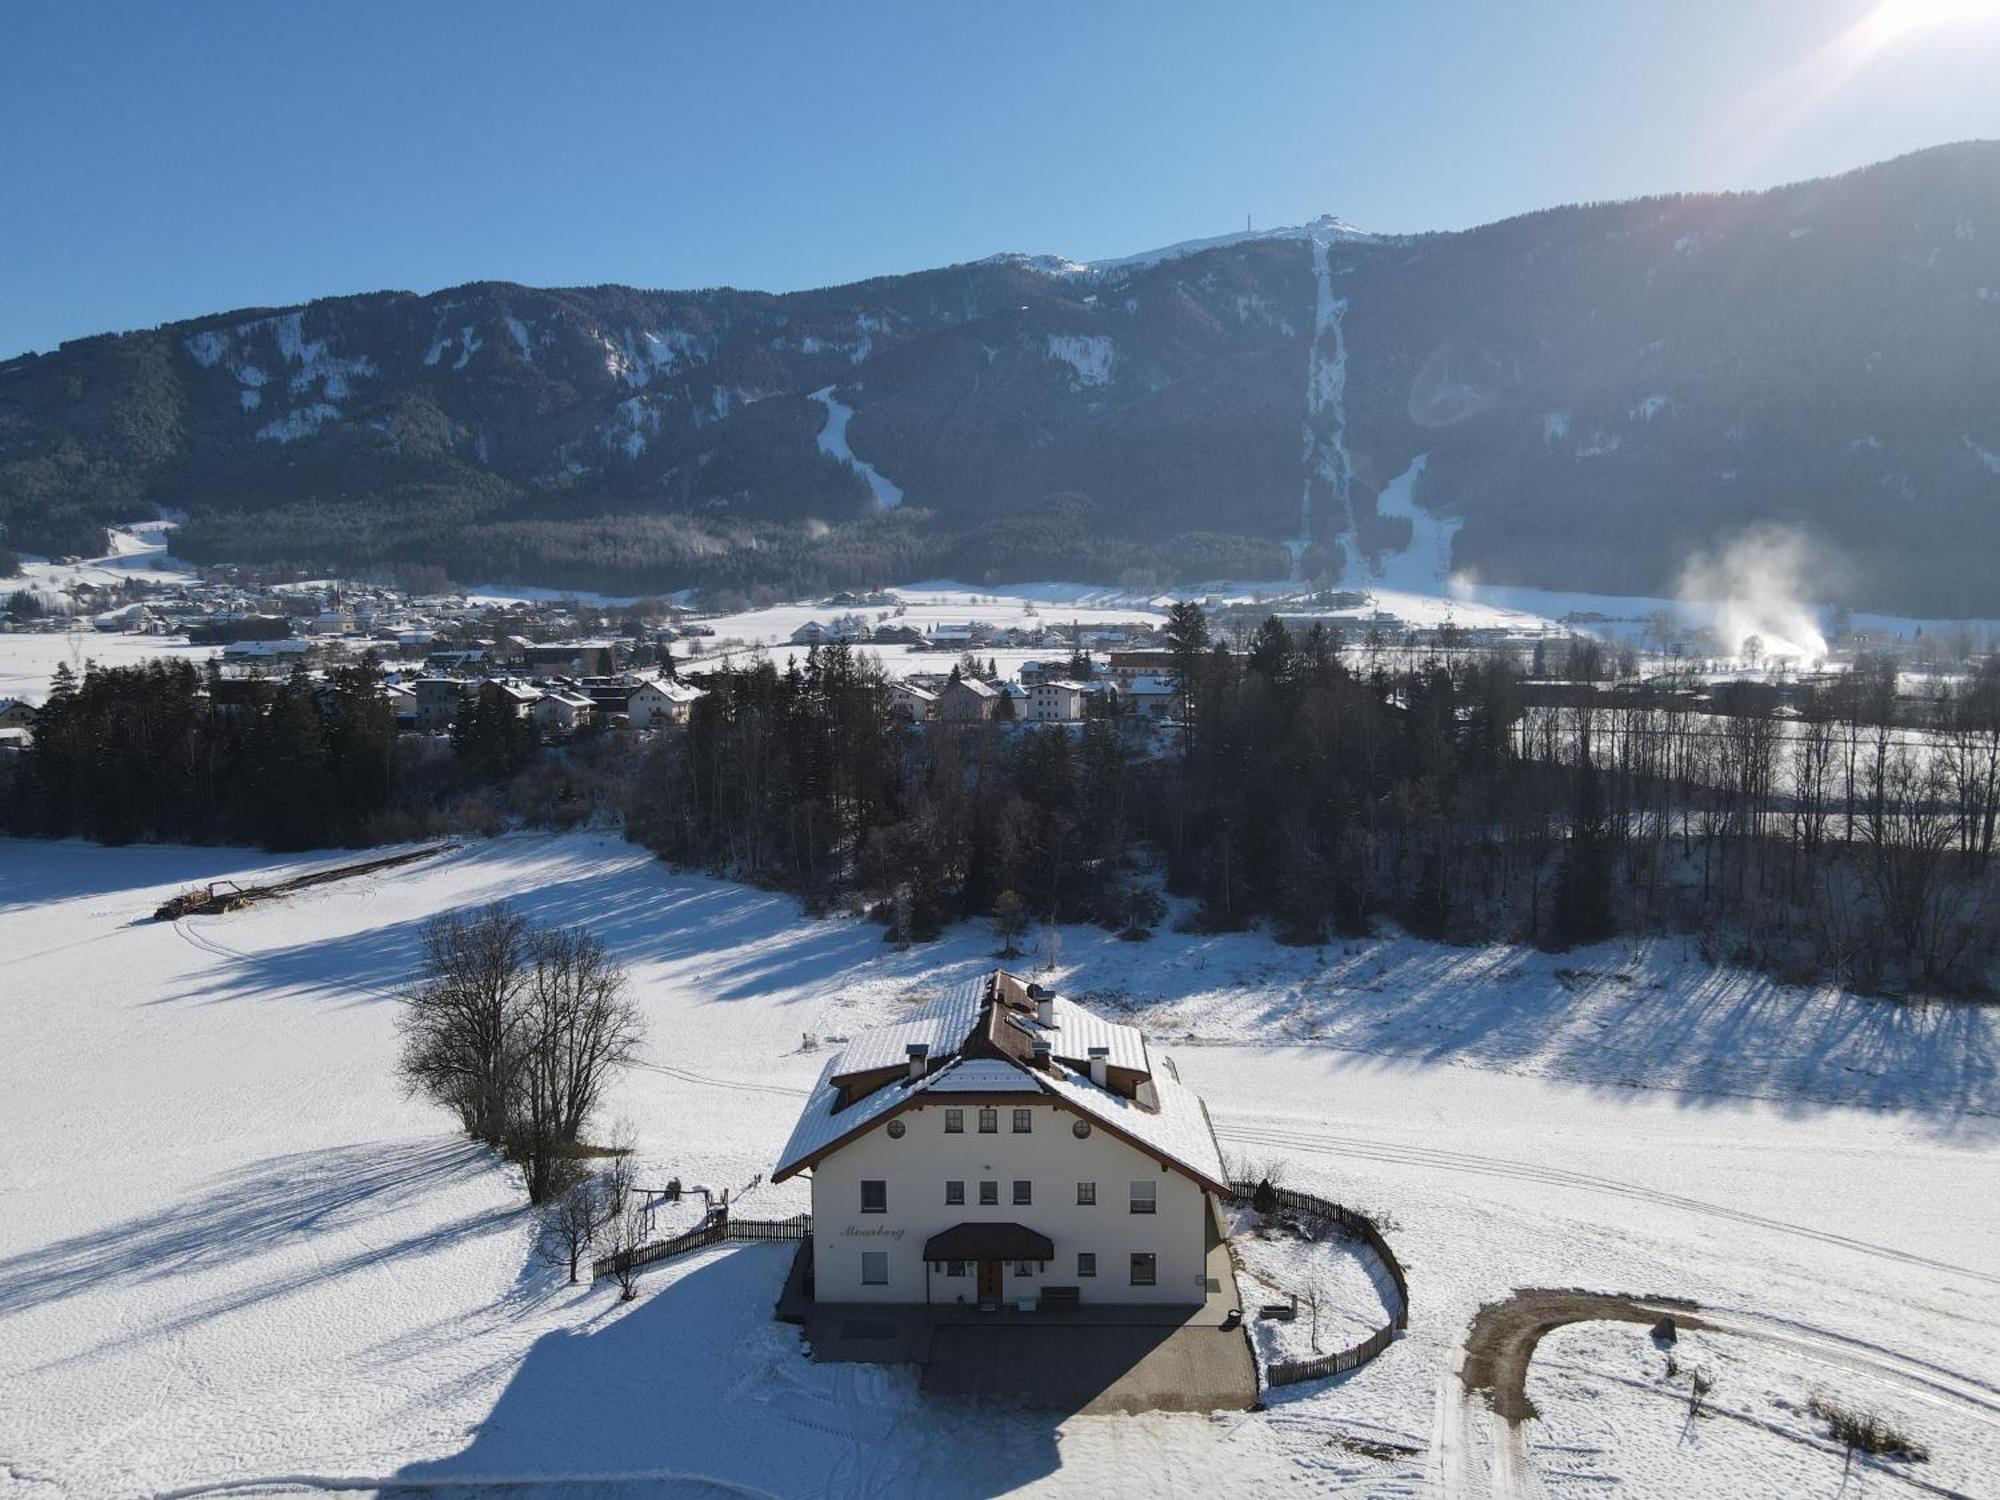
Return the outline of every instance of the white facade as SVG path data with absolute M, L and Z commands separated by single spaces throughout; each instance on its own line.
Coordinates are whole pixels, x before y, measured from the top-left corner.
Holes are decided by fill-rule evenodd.
M 686 722 L 693 703 L 702 695 L 702 690 L 677 681 L 649 681 L 638 684 L 627 700 L 628 723 L 635 728 L 649 728 L 659 724 L 676 724 Z
M 1076 1288 L 1082 1303 L 1196 1303 L 1203 1300 L 1207 1204 L 1202 1186 L 1093 1124 L 1088 1138 L 1075 1138 L 1071 1125 L 1086 1116 L 1049 1100 L 1021 1094 L 960 1096 L 941 1092 L 929 1103 L 893 1115 L 905 1128 L 901 1139 L 890 1138 L 883 1121 L 812 1169 L 815 1299 L 822 1302 L 954 1303 L 979 1301 L 979 1266 L 974 1262 L 927 1268 L 923 1250 L 928 1239 L 964 1223 L 1016 1223 L 1049 1238 L 1055 1254 L 1051 1262 L 1000 1263 L 1001 1301 L 1035 1298 L 1047 1287 Z M 1133 1285 L 1131 1259 L 1135 1253 L 1154 1256 L 1151 1285 Z M 862 1182 L 882 1182 L 886 1201 L 880 1213 L 863 1209 Z M 1132 1212 L 1133 1183 L 1152 1189 L 1154 1212 Z M 981 1135 L 976 1126 L 981 1107 L 996 1109 L 997 1132 Z M 1028 1108 L 1033 1128 L 1023 1135 L 1012 1129 L 1014 1108 Z M 964 1133 L 946 1134 L 946 1112 L 963 1110 Z M 947 1184 L 963 1184 L 964 1203 L 947 1203 Z M 1078 1183 L 1092 1184 L 1094 1203 L 1078 1204 Z M 1027 1183 L 1031 1202 L 1015 1203 L 1015 1184 Z M 984 1183 L 994 1184 L 994 1205 L 978 1201 Z M 1095 1256 L 1094 1274 L 1083 1275 L 1079 1256 Z M 884 1258 L 873 1268 L 863 1258 L 872 1252 Z
M 1073 722 L 1084 718 L 1088 691 L 1080 684 L 1067 680 L 1046 680 L 1036 683 L 1029 691 L 1029 719 L 1036 721 Z

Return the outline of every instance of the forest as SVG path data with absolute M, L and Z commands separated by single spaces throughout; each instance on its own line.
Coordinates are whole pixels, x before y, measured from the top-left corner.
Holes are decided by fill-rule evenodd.
M 1129 717 L 1092 718 L 1079 727 L 904 726 L 888 712 L 879 676 L 839 646 L 782 671 L 769 663 L 711 678 L 685 733 L 655 742 L 633 780 L 627 833 L 675 862 L 799 892 L 814 910 L 861 904 L 901 937 L 921 941 L 955 919 L 1092 921 L 1140 940 L 1167 914 L 1161 894 L 1184 898 L 1179 924 L 1214 931 L 1265 921 L 1283 941 L 1315 945 L 1368 932 L 1380 917 L 1447 942 L 1514 940 L 1561 948 L 1624 934 L 1688 933 L 1714 957 L 1869 988 L 1975 993 L 1991 987 L 1996 953 L 1995 819 L 2000 813 L 2000 664 L 1918 705 L 1897 697 L 1894 665 L 1866 660 L 1850 677 L 1799 690 L 1797 716 L 1780 717 L 1777 690 L 1760 683 L 1729 684 L 1712 697 L 1661 687 L 1619 698 L 1586 684 L 1535 682 L 1508 655 L 1445 649 L 1408 661 L 1268 620 L 1241 653 L 1212 641 L 1199 608 L 1173 610 L 1179 722 L 1154 732 Z
M 547 756 L 533 725 L 499 709 L 492 694 L 483 694 L 464 712 L 448 738 L 398 733 L 371 657 L 315 678 L 301 669 L 279 678 L 228 678 L 181 660 L 112 668 L 88 666 L 80 678 L 63 665 L 37 717 L 33 746 L 11 766 L 0 765 L 0 815 L 9 831 L 23 836 L 88 838 L 102 843 L 164 842 L 249 844 L 280 851 L 404 841 L 451 832 L 495 833 L 512 822 L 568 827 L 593 815 L 588 786 L 613 787 L 630 750 L 608 735 L 587 737 Z
M 17 834 L 258 844 L 279 849 L 622 820 L 627 835 L 675 864 L 798 894 L 812 912 L 868 911 L 899 941 L 923 941 L 961 918 L 991 919 L 1010 941 L 1033 922 L 1095 922 L 1138 942 L 1165 920 L 1199 931 L 1267 924 L 1283 942 L 1319 945 L 1367 933 L 1383 920 L 1449 943 L 1513 940 L 1558 949 L 1621 935 L 1685 934 L 1713 958 L 1882 992 L 1988 994 L 2000 959 L 2000 660 L 1910 697 L 1892 660 L 1869 656 L 1824 681 L 1600 683 L 1616 664 L 1586 641 L 1555 662 L 1440 642 L 1409 649 L 1266 621 L 1232 651 L 1196 604 L 1170 611 L 1176 707 L 1169 723 L 1104 711 L 1077 725 L 911 724 L 894 710 L 880 668 L 838 645 L 709 674 L 685 729 L 647 736 L 613 730 L 552 743 L 488 696 L 472 702 L 449 738 L 396 733 L 371 662 L 279 679 L 226 679 L 179 661 L 61 676 L 0 800 Z

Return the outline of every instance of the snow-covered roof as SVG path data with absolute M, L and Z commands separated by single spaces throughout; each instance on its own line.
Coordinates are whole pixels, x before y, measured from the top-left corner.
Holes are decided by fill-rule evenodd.
M 923 1003 L 898 1021 L 857 1034 L 836 1060 L 837 1072 L 828 1076 L 849 1076 L 906 1064 L 909 1045 L 924 1044 L 935 1058 L 955 1049 L 970 1031 L 984 1002 L 989 976 L 983 975 L 956 985 L 934 999 Z
M 998 1059 L 961 1059 L 925 1081 L 929 1092 L 1040 1092 L 1038 1082 L 1012 1062 Z
M 1169 1073 L 1154 1070 L 1144 1037 L 1136 1028 L 1104 1018 L 1069 1000 L 1051 996 L 1053 1025 L 1042 1026 L 1025 985 L 1014 976 L 998 970 L 955 985 L 898 1021 L 861 1033 L 825 1067 L 782 1153 L 772 1180 L 782 1180 L 924 1094 L 1048 1094 L 1210 1185 L 1226 1181 L 1220 1154 L 1200 1098 Z M 1089 1077 L 1089 1053 L 1103 1047 L 1108 1067 L 1117 1071 L 1100 1087 Z M 913 1082 L 906 1073 L 911 1045 L 926 1047 L 928 1072 Z M 857 1098 L 849 1091 L 886 1072 L 890 1077 Z M 1038 1041 L 1051 1044 L 1048 1062 L 1032 1061 Z
M 1110 1090 L 1092 1085 L 1087 1076 L 1058 1072 L 1036 1075 L 1053 1093 L 1105 1124 L 1211 1184 L 1226 1184 L 1226 1172 L 1207 1112 L 1200 1096 L 1168 1074 L 1157 1074 L 1151 1079 L 1158 1107 L 1151 1109 Z
M 1087 1062 L 1091 1048 L 1102 1046 L 1108 1049 L 1107 1060 L 1110 1066 L 1148 1073 L 1152 1071 L 1143 1034 L 1136 1027 L 1108 1020 L 1072 1001 L 1058 996 L 1054 1003 L 1054 1026 L 1050 1033 L 1056 1056 Z
M 677 680 L 650 680 L 639 685 L 641 689 L 649 687 L 657 691 L 670 700 L 677 703 L 690 703 L 705 695 L 705 690 Z

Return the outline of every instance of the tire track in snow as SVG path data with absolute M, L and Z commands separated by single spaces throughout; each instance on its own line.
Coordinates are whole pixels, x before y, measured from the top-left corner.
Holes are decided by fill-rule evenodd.
M 1485 1489 L 1472 1448 L 1470 1396 L 1460 1377 L 1465 1353 L 1462 1342 L 1448 1353 L 1436 1387 L 1429 1470 L 1437 1492 L 1445 1500 L 1471 1500 Z
M 1634 1183 L 1568 1169 L 1441 1148 L 1388 1143 L 1363 1138 L 1225 1125 L 1217 1131 L 1224 1139 L 1302 1151 L 1306 1153 L 1431 1168 L 1496 1179 L 1512 1179 L 1594 1191 L 1772 1231 L 1952 1275 L 2000 1286 L 2000 1274 L 1985 1272 L 1927 1256 L 1674 1193 L 1647 1188 Z
M 1814 1326 L 1737 1309 L 1702 1306 L 1697 1314 L 1703 1323 L 1720 1332 L 1787 1349 L 1810 1359 L 1838 1365 L 1892 1385 L 1920 1399 L 1955 1407 L 1992 1426 L 2000 1427 L 2000 1387 L 1932 1362 Z M 1657 1309 L 1664 1315 L 1672 1310 L 1663 1306 Z
M 720 1078 L 665 1064 L 638 1060 L 632 1065 L 644 1070 L 675 1078 L 681 1081 L 727 1091 L 762 1094 L 802 1100 L 810 1095 L 811 1090 L 780 1085 Z

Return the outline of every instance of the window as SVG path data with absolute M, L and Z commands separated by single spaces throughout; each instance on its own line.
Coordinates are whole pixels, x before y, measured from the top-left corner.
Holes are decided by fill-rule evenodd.
M 906 1132 L 906 1123 L 900 1119 L 894 1119 L 889 1122 L 885 1128 L 888 1136 L 892 1139 L 902 1139 Z
M 1037 1266 L 1036 1262 L 1025 1260 L 1021 1260 L 1013 1262 L 1013 1274 L 1018 1277 L 1027 1277 L 1036 1274 Z
M 945 1202 L 947 1206 L 963 1205 L 965 1201 L 965 1183 L 961 1180 L 946 1181 L 945 1188 Z
M 1032 1122 L 1033 1112 L 1031 1108 L 1015 1108 L 1012 1112 L 1012 1133 L 1030 1133 L 1032 1129 Z
M 1089 1252 L 1079 1252 L 1077 1259 L 1077 1274 L 1079 1278 L 1096 1277 L 1096 1254 Z
M 967 1262 L 960 1260 L 953 1260 L 946 1263 L 946 1275 L 950 1277 L 962 1277 L 967 1274 Z
M 945 1113 L 945 1133 L 964 1133 L 964 1110 L 960 1108 L 946 1108 Z
M 1156 1284 L 1156 1257 L 1153 1253 L 1135 1252 L 1130 1256 L 1130 1281 L 1132 1286 L 1152 1286 Z
M 883 1213 L 887 1212 L 886 1193 L 886 1182 L 882 1180 L 863 1180 L 860 1185 L 861 1191 L 861 1213 Z
M 1133 1181 L 1130 1186 L 1130 1211 L 1134 1214 L 1152 1214 L 1156 1212 L 1156 1197 L 1157 1185 L 1150 1181 Z
M 861 1253 L 862 1271 L 862 1284 L 872 1286 L 888 1285 L 887 1263 L 888 1259 L 887 1251 L 865 1251 Z
M 997 1181 L 980 1181 L 978 1203 L 983 1206 L 997 1206 L 999 1201 Z
M 1079 1206 L 1094 1206 L 1097 1200 L 1096 1195 L 1096 1185 L 1094 1181 L 1079 1181 L 1076 1186 L 1076 1201 Z
M 1032 1205 L 1032 1195 L 1031 1182 L 1027 1180 L 1014 1180 L 1012 1186 L 1012 1203 L 1016 1206 Z
M 1071 1128 L 1073 1136 L 1080 1140 L 1086 1139 L 1092 1134 L 1092 1127 L 1089 1121 L 1078 1119 L 1072 1122 Z
M 981 1107 L 978 1112 L 978 1133 L 997 1133 L 998 1127 L 998 1113 L 997 1108 L 989 1107 Z

